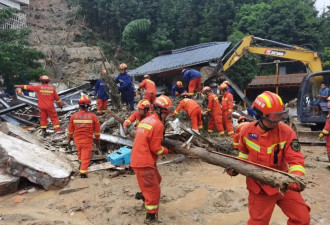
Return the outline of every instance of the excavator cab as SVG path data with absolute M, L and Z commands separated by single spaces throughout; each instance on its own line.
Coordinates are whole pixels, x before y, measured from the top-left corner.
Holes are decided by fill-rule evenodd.
M 327 106 L 327 101 L 318 101 L 317 94 L 318 96 L 322 81 L 326 84 L 326 87 L 330 89 L 330 70 L 327 71 L 325 71 L 314 73 L 309 75 L 304 78 L 301 84 L 300 89 L 298 96 L 297 112 L 298 120 L 303 123 L 315 123 L 318 127 L 322 127 L 325 123 L 327 115 L 330 110 Z M 313 110 L 313 107 L 319 107 L 318 110 L 319 113 L 316 114 Z

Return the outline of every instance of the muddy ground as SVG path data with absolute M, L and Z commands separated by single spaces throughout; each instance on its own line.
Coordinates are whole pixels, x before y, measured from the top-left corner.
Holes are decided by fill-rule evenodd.
M 63 224 L 95 224 L 100 225 L 111 224 L 143 224 L 145 210 L 142 201 L 133 199 L 138 189 L 135 175 L 123 175 L 109 179 L 110 171 L 98 171 L 90 174 L 89 179 L 81 179 L 77 177 L 70 181 L 68 187 L 75 188 L 86 188 L 76 192 L 59 195 L 60 190 L 47 191 L 41 190 L 23 195 L 11 194 L 0 198 L 0 224 L 48 225 Z M 163 179 L 161 186 L 162 190 L 159 217 L 163 224 L 185 224 L 196 225 L 207 224 L 211 225 L 224 224 L 245 224 L 248 218 L 247 199 L 248 192 L 245 187 L 245 178 L 240 175 L 234 178 L 224 174 L 222 168 L 208 164 L 196 158 L 190 158 L 181 163 L 158 166 Z M 302 194 L 311 209 L 312 220 L 311 224 L 330 224 L 330 202 L 329 198 L 330 192 L 330 171 L 326 169 L 326 163 L 315 161 L 318 156 L 326 157 L 324 146 L 304 146 L 302 150 L 306 158 L 307 176 L 306 175 L 307 188 Z M 272 225 L 286 224 L 286 217 L 277 206 L 271 220 Z M 170 155 L 162 158 L 161 160 L 167 160 L 178 156 Z M 14 202 L 19 199 L 19 203 Z

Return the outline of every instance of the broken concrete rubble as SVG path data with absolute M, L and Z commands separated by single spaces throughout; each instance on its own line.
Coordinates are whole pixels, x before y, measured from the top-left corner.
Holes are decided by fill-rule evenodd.
M 61 188 L 65 186 L 68 182 L 72 171 L 72 167 L 66 159 L 58 157 L 57 155 L 34 144 L 28 143 L 0 132 L 0 168 L 4 169 L 4 171 L 12 175 L 26 178 L 32 182 L 43 186 L 47 190 Z
M 13 193 L 17 191 L 17 189 L 19 182 L 19 178 L 11 175 L 7 173 L 0 169 L 0 196 L 4 196 L 4 195 Z

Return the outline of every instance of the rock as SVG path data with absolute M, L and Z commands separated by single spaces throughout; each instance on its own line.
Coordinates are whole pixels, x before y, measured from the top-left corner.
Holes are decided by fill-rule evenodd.
M 19 181 L 19 178 L 11 175 L 7 173 L 0 169 L 0 196 L 3 196 L 8 194 L 15 193 L 17 190 L 18 185 Z
M 32 182 L 43 186 L 47 190 L 61 188 L 65 186 L 68 182 L 72 171 L 72 167 L 66 159 L 62 158 L 51 152 L 34 144 L 28 143 L 0 132 L 0 168 L 4 169 L 4 171 L 12 175 L 26 178 Z

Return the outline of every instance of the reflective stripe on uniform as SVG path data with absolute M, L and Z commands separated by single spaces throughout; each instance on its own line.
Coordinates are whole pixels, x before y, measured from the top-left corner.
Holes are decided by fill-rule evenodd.
M 223 131 L 218 133 L 220 133 L 220 135 L 224 135 L 226 133 Z
M 87 173 L 89 171 L 87 170 L 80 170 L 80 173 Z
M 209 109 L 209 107 L 207 110 L 208 112 L 212 110 L 213 109 Z
M 213 133 L 213 130 L 207 130 L 208 133 Z
M 93 121 L 91 120 L 73 120 L 73 123 L 93 123 Z
M 61 102 L 61 99 L 55 102 L 59 103 Z
M 47 126 L 41 126 L 41 128 L 47 128 Z
M 195 94 L 190 92 L 189 91 L 189 95 L 191 95 L 191 96 Z
M 245 142 L 249 147 L 258 152 L 260 152 L 260 146 L 249 140 L 248 138 L 244 137 Z
M 292 165 L 294 166 L 290 166 L 289 169 L 289 173 L 293 172 L 294 171 L 299 171 L 303 173 L 304 175 L 305 173 L 305 168 L 303 166 L 299 165 Z
M 240 144 L 237 142 L 232 143 L 235 145 L 233 146 L 238 146 Z
M 138 128 L 144 128 L 148 130 L 151 130 L 152 128 L 152 126 L 148 124 L 144 123 L 139 123 Z
M 68 132 L 69 135 L 73 134 L 73 132 Z
M 287 141 L 284 141 L 279 143 L 281 149 L 284 149 L 286 142 Z
M 203 128 L 202 124 L 201 126 L 198 126 L 198 129 L 202 129 Z
M 148 210 L 153 210 L 158 208 L 158 205 L 145 205 L 145 208 Z
M 214 97 L 214 100 L 218 100 L 218 97 Z
M 322 131 L 323 134 L 328 135 L 329 133 L 330 132 L 324 129 Z
M 248 159 L 248 154 L 245 154 L 241 152 L 239 152 L 239 156 L 237 157 L 244 159 Z
M 175 115 L 179 114 L 178 113 L 175 109 L 174 114 Z
M 100 135 L 100 133 L 94 133 L 95 137 L 96 136 Z
M 160 150 L 155 154 L 160 155 L 164 152 L 164 147 L 162 145 L 162 149 Z
M 228 109 L 228 112 L 232 112 L 232 109 Z
M 230 131 L 229 133 L 228 131 L 228 135 L 234 134 L 234 131 Z
M 61 125 L 55 125 L 52 127 L 57 128 L 61 127 L 59 126 Z
M 126 122 L 130 125 L 132 122 L 131 121 L 127 119 L 127 120 L 124 121 Z
M 41 93 L 53 93 L 55 91 L 49 90 L 40 90 Z
M 280 149 L 284 149 L 286 142 L 287 141 L 285 141 L 278 143 L 274 144 L 267 148 L 267 154 L 271 154 L 275 146 L 278 145 L 280 146 Z

